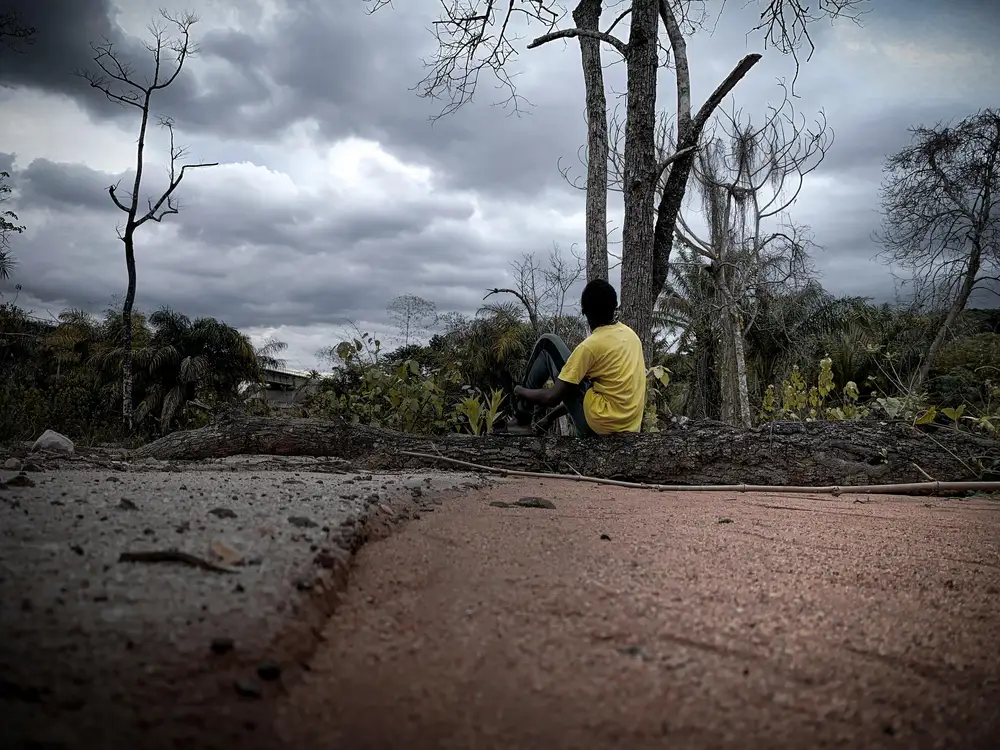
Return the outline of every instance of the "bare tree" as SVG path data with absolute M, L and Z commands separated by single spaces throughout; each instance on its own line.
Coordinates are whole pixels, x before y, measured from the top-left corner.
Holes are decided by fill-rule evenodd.
M 945 308 L 944 318 L 911 386 L 915 389 L 922 387 L 945 341 L 975 289 L 989 282 L 997 282 L 1000 269 L 1000 110 L 984 109 L 954 125 L 912 128 L 912 144 L 886 160 L 886 176 L 881 193 L 884 225 L 877 236 L 883 245 L 882 258 L 910 270 L 919 290 L 929 290 L 939 309 Z
M 526 46 L 531 49 L 559 39 L 595 40 L 616 50 L 626 62 L 627 76 L 624 159 L 621 318 L 637 332 L 645 344 L 650 344 L 654 305 L 666 279 L 674 230 L 701 135 L 713 111 L 761 57 L 755 54 L 744 57 L 697 112 L 692 115 L 689 66 L 685 38 L 685 23 L 703 0 L 632 0 L 607 31 L 596 29 L 593 7 L 578 7 L 573 17 L 586 27 L 556 28 L 563 15 L 557 3 L 550 0 L 512 0 L 501 5 L 493 0 L 442 0 L 442 15 L 433 26 L 439 47 L 419 88 L 424 96 L 448 100 L 441 115 L 450 113 L 472 100 L 481 73 L 491 72 L 508 95 L 504 103 L 517 109 L 520 102 L 509 67 L 517 52 L 513 42 L 516 24 L 535 25 L 545 32 Z M 816 11 L 797 0 L 757 0 L 762 7 L 759 29 L 765 31 L 766 42 L 793 54 L 809 39 L 808 24 L 821 18 L 844 16 L 857 17 L 857 8 L 867 0 L 820 0 Z M 659 22 L 663 20 L 677 74 L 677 152 L 662 160 L 656 159 L 656 74 L 659 64 Z M 606 180 L 600 180 L 601 129 L 607 122 L 588 108 L 588 143 L 595 146 L 591 164 L 599 170 L 591 187 L 595 191 L 588 215 L 588 274 L 604 271 L 597 257 L 606 238 L 606 227 L 601 225 L 599 204 L 606 195 Z M 595 90 L 593 45 L 581 47 L 590 104 L 599 105 Z M 627 15 L 629 19 L 629 37 L 627 42 L 609 32 Z M 667 189 L 661 194 L 658 212 L 654 200 L 657 185 L 668 168 Z M 389 0 L 372 0 L 374 10 L 389 4 Z
M 536 336 L 541 333 L 542 323 L 542 314 L 541 309 L 543 288 L 542 283 L 542 269 L 533 253 L 523 253 L 520 259 L 511 262 L 510 266 L 514 273 L 514 287 L 495 287 L 487 290 L 487 294 L 483 296 L 484 301 L 493 295 L 502 294 L 508 294 L 514 296 L 523 307 L 533 332 Z
M 395 297 L 390 301 L 387 307 L 387 313 L 397 326 L 399 337 L 404 347 L 409 346 L 412 338 L 426 333 L 436 321 L 436 306 L 431 302 L 415 295 L 408 294 Z
M 579 282 L 587 267 L 584 260 L 576 252 L 571 249 L 569 259 L 563 254 L 558 244 L 555 244 L 549 254 L 547 267 L 542 271 L 545 284 L 545 298 L 548 303 L 549 313 L 553 321 L 552 327 L 553 333 L 560 334 L 566 316 L 566 307 L 570 289 Z
M 801 192 L 805 177 L 819 166 L 834 139 L 823 114 L 812 129 L 796 116 L 787 95 L 779 105 L 770 109 L 764 125 L 755 127 L 737 111 L 723 117 L 719 127 L 724 137 L 711 137 L 699 151 L 694 172 L 708 226 L 708 236 L 699 238 L 682 215 L 678 217 L 677 238 L 682 245 L 706 261 L 710 270 L 712 293 L 705 298 L 712 308 L 707 316 L 718 335 L 720 346 L 716 360 L 721 390 L 721 415 L 724 422 L 749 427 L 753 421 L 750 410 L 746 344 L 746 332 L 752 327 L 760 297 L 778 287 L 806 278 L 806 241 L 803 230 L 787 221 L 785 213 Z M 673 152 L 669 145 L 663 150 Z
M 484 300 L 496 294 L 509 294 L 516 298 L 524 309 L 533 333 L 536 337 L 547 330 L 559 334 L 566 317 L 565 310 L 569 292 L 584 274 L 584 260 L 572 250 L 568 259 L 558 244 L 554 244 L 545 265 L 539 262 L 534 253 L 524 253 L 519 260 L 512 261 L 510 265 L 514 274 L 514 285 L 510 287 L 497 287 L 487 290 Z
M 113 204 L 126 215 L 125 227 L 118 229 L 118 235 L 124 246 L 128 283 L 122 311 L 124 329 L 123 390 L 123 417 L 127 429 L 132 430 L 134 405 L 133 380 L 132 312 L 136 293 L 136 269 L 134 239 L 136 230 L 148 221 L 159 222 L 167 215 L 179 213 L 179 205 L 174 194 L 188 170 L 213 166 L 218 163 L 185 163 L 186 150 L 175 145 L 173 120 L 166 117 L 159 118 L 159 124 L 169 132 L 170 143 L 169 184 L 157 199 L 147 198 L 145 206 L 140 206 L 146 141 L 153 97 L 176 80 L 188 58 L 195 54 L 197 50 L 190 37 L 192 26 L 199 20 L 192 14 L 173 16 L 161 10 L 165 24 L 154 23 L 148 28 L 153 41 L 143 43 L 152 55 L 153 68 L 150 76 L 141 76 L 108 40 L 92 45 L 96 69 L 77 73 L 109 100 L 123 106 L 136 108 L 141 115 L 136 150 L 136 170 L 131 191 L 120 197 L 117 184 L 109 187 L 108 192 Z
M 607 104 L 601 56 L 600 40 L 592 36 L 581 36 L 579 40 L 585 90 L 587 129 L 587 152 L 592 165 L 587 174 L 585 218 L 586 277 L 588 281 L 608 278 L 607 208 L 608 188 L 608 151 Z M 603 0 L 581 0 L 572 15 L 577 28 L 588 31 L 599 31 Z M 622 18 L 618 17 L 612 27 Z

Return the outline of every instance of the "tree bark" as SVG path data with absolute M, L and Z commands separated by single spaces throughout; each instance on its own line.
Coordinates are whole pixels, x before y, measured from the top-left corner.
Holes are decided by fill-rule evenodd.
M 609 271 L 607 233 L 608 163 L 608 141 L 607 108 L 602 66 L 600 40 L 582 35 L 579 39 L 585 90 L 586 112 L 588 130 L 586 202 L 585 216 L 586 228 L 586 277 L 588 282 L 598 279 L 607 280 Z M 582 0 L 573 13 L 574 22 L 580 29 L 598 31 L 603 0 Z
M 657 180 L 655 138 L 656 116 L 656 76 L 658 64 L 657 32 L 658 28 L 658 0 L 633 0 L 627 57 L 627 104 L 623 183 L 624 211 L 620 307 L 622 321 L 635 331 L 648 353 L 651 347 L 653 309 L 656 295 L 653 291 L 653 212 Z
M 721 405 L 722 421 L 727 424 L 748 427 L 752 426 L 752 419 L 750 411 L 746 360 L 741 316 L 730 285 L 730 276 L 727 270 L 730 260 L 730 256 L 726 247 L 719 247 L 721 261 L 716 276 L 720 298 L 722 303 L 718 319 L 721 334 L 722 350 L 720 379 L 721 385 Z
M 400 450 L 434 453 L 500 468 L 571 473 L 632 481 L 695 485 L 711 484 L 836 485 L 886 484 L 927 480 L 916 466 L 939 481 L 965 481 L 979 479 L 969 468 L 978 460 L 1000 472 L 1000 443 L 953 429 L 938 429 L 930 436 L 904 424 L 874 422 L 770 423 L 756 429 L 744 429 L 708 422 L 669 427 L 658 433 L 626 434 L 587 439 L 449 435 L 432 437 L 403 434 L 336 421 L 274 417 L 254 417 L 231 413 L 205 428 L 170 434 L 133 452 L 132 459 L 195 460 L 240 455 L 262 455 L 338 457 L 366 470 L 415 470 L 429 462 L 400 454 Z
M 132 234 L 134 230 L 130 216 L 129 224 L 123 236 L 128 280 L 122 311 L 123 332 L 122 339 L 123 356 L 122 363 L 122 412 L 124 427 L 130 434 L 134 427 L 134 381 L 133 312 L 137 286 L 136 267 Z

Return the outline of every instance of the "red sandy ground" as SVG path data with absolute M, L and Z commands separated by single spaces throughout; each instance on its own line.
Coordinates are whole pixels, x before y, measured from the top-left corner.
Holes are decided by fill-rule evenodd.
M 347 592 L 307 673 L 277 707 L 282 746 L 300 748 L 505 748 L 672 748 L 1000 748 L 1000 502 L 873 496 L 740 495 L 733 493 L 657 493 L 565 482 L 506 483 L 450 501 L 361 551 Z M 490 507 L 491 500 L 513 501 L 527 495 L 553 501 L 555 509 Z

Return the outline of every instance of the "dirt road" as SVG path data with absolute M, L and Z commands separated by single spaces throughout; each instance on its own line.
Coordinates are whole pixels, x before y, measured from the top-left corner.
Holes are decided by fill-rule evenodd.
M 322 460 L 237 457 L 184 470 L 123 464 L 103 469 L 0 472 L 0 526 L 0 750 L 38 748 L 53 750 L 122 750 L 274 748 L 264 707 L 280 694 L 312 652 L 345 578 L 351 554 L 361 544 L 451 492 L 463 492 L 480 482 L 470 475 L 429 473 L 382 475 L 336 472 Z M 122 552 L 183 551 L 188 560 L 122 560 Z M 212 563 L 222 570 L 190 564 L 194 559 Z
M 1000 502 L 845 496 L 659 494 L 570 483 L 522 482 L 469 492 L 361 550 L 347 591 L 304 678 L 279 700 L 276 731 L 288 748 L 672 748 L 1000 748 Z M 555 508 L 495 507 L 524 497 L 547 499 Z

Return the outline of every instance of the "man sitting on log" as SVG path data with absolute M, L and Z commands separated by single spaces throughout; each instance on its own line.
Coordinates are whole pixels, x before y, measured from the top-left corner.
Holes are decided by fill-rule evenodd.
M 523 383 L 508 391 L 515 410 L 514 418 L 499 431 L 523 436 L 543 431 L 559 413 L 568 413 L 579 436 L 640 431 L 645 406 L 646 372 L 641 341 L 633 330 L 615 319 L 618 302 L 616 290 L 609 282 L 597 279 L 587 284 L 581 296 L 581 308 L 592 333 L 572 352 L 556 334 L 544 334 L 538 340 L 529 359 Z M 551 409 L 560 405 L 564 408 L 548 414 L 541 423 L 533 424 L 533 406 Z M 554 381 L 551 387 L 544 387 L 549 380 Z

